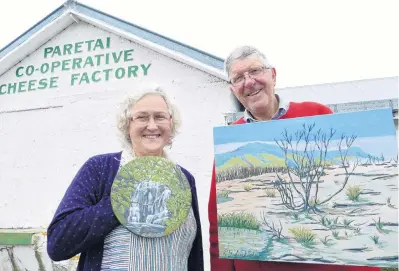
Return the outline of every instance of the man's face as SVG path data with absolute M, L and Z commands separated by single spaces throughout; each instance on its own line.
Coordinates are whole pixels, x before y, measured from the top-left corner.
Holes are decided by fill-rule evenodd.
M 230 72 L 230 79 L 233 85 L 231 90 L 238 100 L 243 104 L 245 108 L 251 112 L 262 110 L 272 105 L 274 97 L 274 89 L 276 81 L 276 72 L 274 68 L 266 69 L 262 61 L 253 56 L 242 60 L 237 60 L 231 65 Z

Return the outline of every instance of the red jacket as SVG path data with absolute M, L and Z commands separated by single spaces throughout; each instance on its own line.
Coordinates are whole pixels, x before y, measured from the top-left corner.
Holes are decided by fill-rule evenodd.
M 213 168 L 210 195 L 208 209 L 208 213 L 210 225 L 210 248 L 211 270 L 214 271 L 262 271 L 266 270 L 275 271 L 353 271 L 379 271 L 379 268 L 369 267 L 345 266 L 313 264 L 288 263 L 284 262 L 265 262 L 259 261 L 219 259 L 218 238 L 217 215 L 215 165 L 214 163 Z M 283 119 L 319 115 L 332 113 L 331 109 L 318 103 L 312 102 L 295 103 L 291 102 L 288 110 L 285 115 L 279 119 Z M 247 122 L 242 118 L 239 119 L 232 124 L 243 124 Z

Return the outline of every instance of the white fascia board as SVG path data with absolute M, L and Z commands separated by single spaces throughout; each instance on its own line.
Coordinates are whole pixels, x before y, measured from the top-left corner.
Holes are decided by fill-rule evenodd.
M 0 61 L 0 76 L 9 70 L 15 65 L 31 54 L 44 44 L 62 31 L 69 26 L 74 22 L 70 15 L 70 11 L 67 11 L 61 15 L 45 26 L 36 33 L 34 34 L 27 40 L 18 46 L 3 57 Z
M 222 80 L 227 81 L 227 78 L 223 72 L 217 69 L 204 64 L 185 55 L 156 44 L 152 42 L 136 36 L 132 34 L 117 28 L 109 25 L 99 20 L 90 17 L 80 13 L 72 9 L 71 12 L 80 20 L 105 30 L 124 38 L 130 40 L 150 49 L 159 53 L 167 56 L 178 61 L 193 67 L 210 74 Z

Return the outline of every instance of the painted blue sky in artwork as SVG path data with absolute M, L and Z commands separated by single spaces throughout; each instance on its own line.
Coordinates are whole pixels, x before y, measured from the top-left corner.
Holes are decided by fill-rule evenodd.
M 381 137 L 365 137 L 357 138 L 351 147 L 357 149 L 353 149 L 353 151 L 358 153 L 362 153 L 363 158 L 368 156 L 367 154 L 380 158 L 382 153 L 387 161 L 393 158 L 397 157 L 397 148 L 394 147 L 397 146 L 397 141 L 396 136 L 383 136 Z M 247 154 L 253 154 L 255 153 L 245 152 L 249 150 L 243 147 L 250 145 L 251 143 L 255 143 L 266 144 L 270 146 L 275 146 L 279 149 L 278 145 L 274 142 L 262 141 L 252 141 L 248 142 L 241 142 L 221 144 L 215 146 L 216 161 L 222 154 L 229 153 L 234 156 L 233 154 L 236 153 L 237 149 L 242 149 L 241 152 L 243 151 Z M 338 142 L 339 141 L 335 140 L 330 142 L 328 149 L 330 151 L 338 150 Z M 298 144 L 298 150 L 303 150 L 304 144 Z M 343 149 L 345 149 L 347 145 L 343 144 Z M 264 151 L 265 147 L 259 147 Z
M 323 131 L 329 131 L 331 127 L 337 131 L 332 139 L 339 139 L 342 134 L 349 135 L 356 135 L 359 137 L 372 137 L 395 136 L 396 132 L 393 121 L 392 108 L 346 113 L 316 116 L 301 118 L 271 121 L 254 123 L 242 125 L 237 125 L 217 127 L 214 128 L 214 145 L 241 142 L 266 141 L 273 141 L 276 139 L 281 139 L 281 133 L 286 129 L 289 134 L 293 134 L 302 128 L 303 123 L 308 125 L 314 123 L 316 124 L 314 131 L 318 130 L 319 128 Z

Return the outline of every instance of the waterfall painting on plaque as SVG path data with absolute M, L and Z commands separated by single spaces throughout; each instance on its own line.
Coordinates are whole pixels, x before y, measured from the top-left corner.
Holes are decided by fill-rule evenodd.
M 145 237 L 160 237 L 168 235 L 180 227 L 187 217 L 191 206 L 191 190 L 187 179 L 180 167 L 165 158 L 147 156 L 134 159 L 124 165 L 122 165 L 117 174 L 111 189 L 111 202 L 113 210 L 120 223 L 133 233 Z
M 396 131 L 392 115 L 392 108 L 348 113 L 343 113 L 233 125 L 214 128 L 214 148 L 215 158 L 219 248 L 220 258 L 317 264 L 392 267 L 398 267 L 398 155 Z

